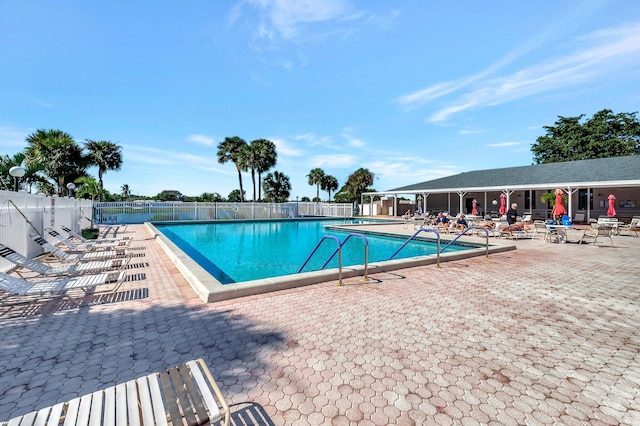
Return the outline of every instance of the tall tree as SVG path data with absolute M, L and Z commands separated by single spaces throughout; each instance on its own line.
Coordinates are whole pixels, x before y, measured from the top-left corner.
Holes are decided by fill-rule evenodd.
M 262 174 L 266 172 L 277 164 L 277 155 L 275 143 L 266 139 L 258 139 L 251 142 L 251 145 L 257 154 L 256 170 L 258 174 L 258 201 L 261 201 Z
M 5 190 L 13 190 L 15 184 L 14 177 L 10 175 L 9 171 L 12 167 L 21 166 L 26 156 L 22 153 L 17 153 L 10 157 L 6 155 L 0 158 L 0 189 Z
M 131 195 L 131 191 L 129 185 L 127 184 L 123 184 L 121 187 L 121 195 L 124 201 L 127 201 Z
M 42 164 L 45 175 L 53 181 L 57 187 L 57 195 L 62 196 L 67 194 L 66 184 L 72 182 L 79 177 L 86 176 L 87 161 L 82 153 L 82 149 L 73 139 L 70 135 L 59 130 L 47 130 L 39 129 L 34 133 L 27 136 L 26 161 L 27 165 Z M 47 187 L 43 183 L 42 187 Z
M 263 187 L 266 201 L 271 202 L 286 202 L 290 195 L 291 189 L 291 185 L 289 177 L 278 171 L 274 171 L 273 173 L 269 173 L 264 177 Z
M 98 166 L 98 180 L 101 191 L 100 197 L 102 202 L 102 191 L 104 190 L 103 179 L 103 175 L 109 170 L 120 170 L 122 163 L 122 156 L 121 147 L 116 144 L 109 141 L 102 141 L 86 140 L 85 144 L 85 148 L 87 151 L 87 157 L 89 165 Z
M 250 170 L 253 188 L 253 201 L 257 201 L 260 197 L 256 198 L 256 172 L 260 170 L 260 168 L 264 154 L 262 151 L 264 149 L 264 145 L 260 141 L 262 140 L 254 140 L 242 149 L 240 156 L 241 168 L 245 170 Z
M 102 189 L 97 181 L 92 177 L 81 177 L 75 180 L 75 184 L 77 185 L 75 192 L 75 196 L 78 198 L 86 198 L 87 194 L 92 199 L 90 200 L 95 201 L 96 199 L 101 197 L 103 189 Z
M 245 198 L 245 194 L 243 192 L 242 195 L 239 189 L 233 189 L 229 194 L 227 198 L 228 203 L 229 202 L 241 202 Z
M 347 181 L 334 197 L 336 202 L 350 202 L 359 201 L 362 193 L 370 189 L 369 186 L 373 184 L 374 176 L 368 169 L 360 168 L 350 175 L 348 177 Z
M 554 126 L 544 126 L 546 134 L 537 138 L 531 148 L 536 164 L 611 157 L 624 156 L 640 154 L 640 122 L 636 117 L 636 113 L 623 113 L 615 114 L 608 108 L 595 113 L 593 117 L 582 123 L 584 114 L 576 117 L 565 117 L 559 116 Z
M 328 201 L 331 202 L 331 192 L 337 190 L 338 188 L 338 179 L 331 175 L 326 175 L 322 177 L 321 186 L 322 190 L 324 190 L 328 192 Z
M 240 202 L 244 202 L 244 191 L 242 181 L 242 171 L 245 171 L 244 164 L 246 164 L 243 156 L 247 143 L 239 137 L 235 136 L 233 137 L 226 137 L 225 140 L 218 145 L 217 159 L 221 165 L 230 161 L 233 162 L 236 167 L 238 173 Z
M 322 180 L 325 174 L 321 168 L 313 168 L 307 176 L 308 178 L 308 184 L 312 186 L 316 184 L 317 193 L 315 202 L 319 202 L 320 200 L 319 193 Z

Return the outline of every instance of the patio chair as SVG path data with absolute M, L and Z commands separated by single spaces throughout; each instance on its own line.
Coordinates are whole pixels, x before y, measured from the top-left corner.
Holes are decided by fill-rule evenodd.
M 122 249 L 127 248 L 131 240 L 120 241 L 116 242 L 100 242 L 80 243 L 76 243 L 51 228 L 46 228 L 45 231 L 51 236 L 55 238 L 64 244 L 71 249 L 77 251 L 81 251 L 115 249 Z
M 32 240 L 38 244 L 48 253 L 63 262 L 82 262 L 115 259 L 121 259 L 132 256 L 132 253 L 126 250 L 107 250 L 70 253 L 46 241 L 43 237 L 38 234 L 31 234 L 30 236 Z
M 578 242 L 579 244 L 586 243 L 586 239 L 593 238 L 592 244 L 597 245 L 598 238 L 603 239 L 601 238 L 609 237 L 612 247 L 614 247 L 612 236 L 614 232 L 613 228 L 608 226 L 604 226 L 597 224 L 592 224 L 592 228 L 584 231 L 582 236 Z
M 544 221 L 537 220 L 533 222 L 533 228 L 532 239 L 536 239 L 538 235 L 541 235 L 544 241 L 547 242 L 549 238 L 548 234 L 549 236 L 550 231 L 547 227 Z
M 633 236 L 632 233 L 635 234 L 635 237 L 638 237 L 638 231 L 640 231 L 640 218 L 633 218 L 629 224 L 621 225 L 618 226 L 618 232 L 620 236 L 624 232 L 629 232 L 629 235 Z
M 201 358 L 167 370 L 149 375 L 104 389 L 15 418 L 6 422 L 0 421 L 0 426 L 48 424 L 100 425 L 136 425 L 140 424 L 149 425 L 199 425 L 217 424 L 220 420 L 224 426 L 228 426 L 230 422 L 230 409 L 211 373 Z
M 99 237 L 94 240 L 88 239 L 82 236 L 82 235 L 63 225 L 60 225 L 59 228 L 67 234 L 69 239 L 77 239 L 80 243 L 101 242 L 99 243 L 106 242 L 121 242 L 129 239 L 129 237 L 115 238 L 107 238 Z
M 51 297 L 55 298 L 60 297 L 68 297 L 72 303 L 79 306 L 76 300 L 66 293 L 71 290 L 81 289 L 87 294 L 91 292 L 97 287 L 103 285 L 115 285 L 110 293 L 115 293 L 125 280 L 127 276 L 124 271 L 118 271 L 116 272 L 105 272 L 96 274 L 67 277 L 50 278 L 45 280 L 37 279 L 31 279 L 27 280 L 1 272 L 0 273 L 0 290 L 5 291 L 10 296 L 30 296 Z
M 87 274 L 115 270 L 123 270 L 129 262 L 130 258 L 115 260 L 98 261 L 52 266 L 43 263 L 33 259 L 28 258 L 8 247 L 0 244 L 0 256 L 10 262 L 20 267 L 28 269 L 41 275 L 55 276 L 68 275 L 70 276 L 82 274 Z

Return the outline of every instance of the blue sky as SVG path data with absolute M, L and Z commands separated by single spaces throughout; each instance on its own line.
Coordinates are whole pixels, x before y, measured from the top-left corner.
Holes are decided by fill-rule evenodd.
M 228 136 L 239 136 L 248 141 L 264 137 L 276 142 L 279 158 L 275 169 L 291 177 L 292 197 L 315 196 L 315 187 L 308 186 L 306 174 L 315 166 L 336 177 L 342 186 L 351 172 L 363 166 L 375 174 L 375 189 L 384 190 L 467 171 L 533 164 L 530 146 L 558 116 L 592 115 L 605 107 L 617 112 L 636 112 L 640 103 L 640 1 L 448 1 L 302 0 L 188 1 L 77 1 L 0 0 L 0 154 L 12 154 L 24 149 L 26 136 L 38 129 L 62 129 L 81 143 L 86 139 L 107 140 L 123 146 L 123 170 L 105 173 L 105 187 L 114 193 L 127 183 L 135 194 L 154 195 L 167 188 L 191 195 L 217 191 L 224 196 L 239 186 L 234 165 L 217 163 L 217 144 Z M 253 196 L 249 174 L 243 175 L 247 196 Z

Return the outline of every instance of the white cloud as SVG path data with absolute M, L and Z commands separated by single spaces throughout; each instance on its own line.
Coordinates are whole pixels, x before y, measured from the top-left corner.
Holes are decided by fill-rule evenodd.
M 497 148 L 505 147 L 509 147 L 514 146 L 521 145 L 524 143 L 522 142 L 504 142 L 500 143 L 495 143 L 487 144 L 488 147 L 499 147 Z
M 276 145 L 276 149 L 278 156 L 287 157 L 296 157 L 304 155 L 304 151 L 302 150 L 290 147 L 288 142 L 282 139 L 274 138 L 269 138 Z
M 215 139 L 206 135 L 192 134 L 187 137 L 187 141 L 208 146 L 214 146 L 215 144 Z
M 165 164 L 174 166 L 181 165 L 184 167 L 205 166 L 209 166 L 213 164 L 217 164 L 217 158 L 204 156 L 200 154 L 194 154 L 186 152 L 170 151 L 134 145 L 123 145 L 124 156 L 127 163 L 134 162 L 146 164 Z
M 362 140 L 355 138 L 350 138 L 347 143 L 350 147 L 355 148 L 361 148 L 365 146 L 365 144 Z
M 356 164 L 357 159 L 355 156 L 346 154 L 338 154 L 334 155 L 321 155 L 315 156 L 310 159 L 310 165 L 312 168 L 317 167 L 324 167 L 339 168 L 350 167 Z
M 542 39 L 537 39 L 504 57 L 482 72 L 462 80 L 439 83 L 425 89 L 399 97 L 397 101 L 402 107 L 409 109 L 421 106 L 437 98 L 459 93 L 456 98 L 430 116 L 429 121 L 434 123 L 444 121 L 454 114 L 471 109 L 497 105 L 520 99 L 592 82 L 597 82 L 610 76 L 619 76 L 629 72 L 636 72 L 640 66 L 640 23 L 597 31 L 575 40 L 569 47 L 573 49 L 571 52 L 534 65 L 505 76 L 491 77 L 498 70 L 540 44 Z M 469 90 L 462 92 L 466 86 L 473 86 Z
M 344 0 L 246 0 L 245 3 L 258 10 L 260 14 L 260 23 L 258 27 L 258 33 L 260 37 L 270 39 L 278 38 L 293 39 L 300 33 L 302 27 L 308 24 L 329 21 L 344 18 L 351 13 L 349 2 Z M 234 12 L 234 20 L 238 18 L 239 12 L 237 8 Z
M 311 133 L 306 133 L 304 134 L 295 136 L 294 139 L 296 140 L 305 141 L 310 147 L 317 146 L 321 146 L 329 148 L 332 148 L 332 141 L 330 137 L 326 136 L 322 136 Z

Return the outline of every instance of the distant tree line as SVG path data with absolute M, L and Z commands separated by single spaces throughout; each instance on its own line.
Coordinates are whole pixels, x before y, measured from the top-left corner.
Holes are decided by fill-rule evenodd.
M 9 190 L 14 189 L 15 181 L 8 171 L 15 166 L 21 166 L 26 174 L 18 181 L 18 188 L 50 195 L 67 196 L 71 190 L 67 187 L 71 183 L 75 184 L 74 196 L 109 201 L 118 200 L 128 200 L 133 197 L 129 185 L 122 185 L 120 194 L 112 194 L 104 189 L 103 178 L 108 171 L 120 170 L 123 162 L 121 146 L 109 141 L 87 139 L 81 146 L 68 134 L 60 130 L 40 129 L 26 137 L 27 147 L 21 152 L 0 157 L 0 189 Z M 584 114 L 576 117 L 559 117 L 554 126 L 544 126 L 546 134 L 539 137 L 531 147 L 534 162 L 538 164 L 555 162 L 634 155 L 640 154 L 640 123 L 636 116 L 637 112 L 615 114 L 609 109 L 603 109 L 583 122 Z M 257 139 L 248 143 L 238 136 L 226 137 L 217 147 L 218 163 L 233 162 L 238 174 L 239 188 L 230 192 L 226 198 L 216 192 L 207 192 L 195 197 L 185 196 L 176 190 L 165 190 L 154 196 L 135 196 L 136 199 L 154 199 L 166 201 L 246 201 L 247 197 L 243 185 L 242 172 L 250 172 L 252 187 L 252 201 L 283 202 L 289 200 L 292 188 L 289 177 L 280 171 L 269 172 L 277 163 L 276 144 L 266 139 Z M 312 201 L 320 202 L 320 190 L 328 192 L 328 200 L 342 203 L 358 201 L 364 192 L 375 192 L 373 186 L 374 174 L 365 168 L 360 168 L 348 176 L 344 185 L 338 189 L 338 180 L 333 176 L 327 174 L 320 168 L 313 168 L 307 176 L 309 185 L 316 187 L 316 196 Z M 88 174 L 87 169 L 93 166 L 98 168 L 98 179 Z

